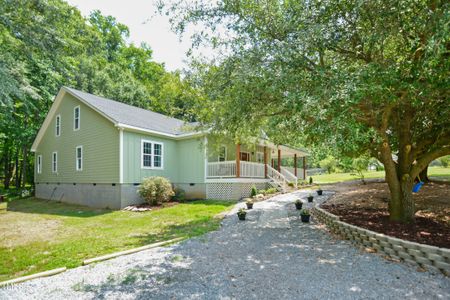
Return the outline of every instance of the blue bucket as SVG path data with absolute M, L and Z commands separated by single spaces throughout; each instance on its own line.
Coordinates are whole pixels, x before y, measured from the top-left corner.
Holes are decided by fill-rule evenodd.
M 421 181 L 417 183 L 413 186 L 413 188 L 412 192 L 417 193 L 420 189 L 424 183 L 424 182 Z

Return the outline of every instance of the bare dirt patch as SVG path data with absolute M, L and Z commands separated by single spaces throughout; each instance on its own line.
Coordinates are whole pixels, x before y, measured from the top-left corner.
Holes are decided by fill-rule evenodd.
M 423 186 L 419 193 L 413 195 L 416 205 L 416 221 L 412 224 L 404 224 L 390 221 L 388 211 L 389 191 L 386 182 L 374 181 L 376 182 L 370 182 L 365 185 L 359 182 L 349 182 L 326 186 L 324 189 L 336 190 L 336 194 L 320 207 L 322 207 L 332 213 L 340 216 L 343 221 L 355 225 L 392 236 L 412 241 L 441 247 L 450 248 L 450 185 L 446 183 L 431 182 Z
M 22 246 L 34 242 L 38 242 L 53 241 L 58 234 L 58 230 L 60 226 L 61 221 L 48 219 L 46 220 L 34 218 L 26 214 L 11 213 L 9 214 L 1 214 L 0 217 L 3 220 L 0 223 L 0 247 L 10 248 L 13 247 Z M 12 228 L 10 224 L 14 224 Z

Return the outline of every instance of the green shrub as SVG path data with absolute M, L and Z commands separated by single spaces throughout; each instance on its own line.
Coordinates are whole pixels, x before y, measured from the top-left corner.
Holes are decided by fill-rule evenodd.
M 311 177 L 309 177 L 309 184 L 311 185 L 313 182 L 313 178 Z
M 305 208 L 304 210 L 303 208 L 300 212 L 300 214 L 306 216 L 310 215 L 310 214 L 309 210 Z
M 290 187 L 294 187 L 294 183 L 293 182 L 289 182 L 288 185 Z
M 305 180 L 299 179 L 298 182 L 299 185 L 306 185 L 307 183 L 307 181 Z
M 157 205 L 161 203 L 169 201 L 171 197 L 176 194 L 173 192 L 171 184 L 169 180 L 163 177 L 159 177 L 155 176 L 156 177 L 152 177 L 144 178 L 141 184 L 138 189 L 138 193 L 145 201 L 151 205 Z
M 184 202 L 185 200 L 185 190 L 180 188 L 175 188 L 174 191 L 174 196 L 171 198 L 175 201 L 180 202 Z
M 450 155 L 449 155 L 439 158 L 439 162 L 440 161 L 442 166 L 445 167 L 449 167 L 450 165 Z
M 258 192 L 256 187 L 257 186 L 253 185 L 251 191 L 251 195 L 249 196 L 253 197 L 256 196 Z
M 273 194 L 278 192 L 279 191 L 275 188 L 270 188 L 266 190 L 266 193 L 269 194 Z
M 322 169 L 326 169 L 329 174 L 335 171 L 338 164 L 338 163 L 337 159 L 332 156 L 327 156 L 327 157 L 319 162 L 319 164 Z
M 263 189 L 262 189 L 258 191 L 258 194 L 261 194 L 266 195 L 267 191 Z

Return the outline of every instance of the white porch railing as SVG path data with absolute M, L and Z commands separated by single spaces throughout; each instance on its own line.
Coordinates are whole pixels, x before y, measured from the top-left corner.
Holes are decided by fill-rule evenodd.
M 299 179 L 303 179 L 303 180 L 306 178 L 303 178 L 303 168 L 297 168 L 297 178 Z M 290 173 L 295 174 L 295 168 L 291 167 L 281 167 L 289 171 Z
M 207 177 L 212 178 L 232 177 L 236 177 L 236 162 L 234 161 L 224 161 L 222 162 L 209 162 L 207 166 Z
M 268 172 L 268 176 L 273 182 L 276 186 L 278 188 L 280 188 L 282 192 L 285 192 L 286 190 L 287 181 L 285 177 L 279 172 L 275 169 L 268 165 L 267 164 Z
M 236 177 L 236 161 L 225 161 L 223 162 L 209 162 L 207 168 L 207 178 L 215 178 Z M 265 178 L 264 171 L 264 164 L 254 162 L 240 161 L 240 177 L 253 178 Z
M 254 162 L 240 161 L 240 176 L 242 177 L 259 178 L 263 178 L 265 177 L 264 170 L 264 164 Z
M 297 188 L 298 182 L 298 178 L 293 174 L 286 168 L 285 167 L 281 167 L 281 173 L 286 179 L 289 183 L 293 183 L 296 188 Z

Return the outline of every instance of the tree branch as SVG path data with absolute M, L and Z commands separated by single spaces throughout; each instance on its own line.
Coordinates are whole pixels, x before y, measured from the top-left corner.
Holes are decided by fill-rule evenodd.
M 446 145 L 446 146 L 432 150 L 425 154 L 420 158 L 416 160 L 416 162 L 411 170 L 410 175 L 412 178 L 416 178 L 419 173 L 432 161 L 438 158 L 446 155 L 450 155 L 450 145 Z

